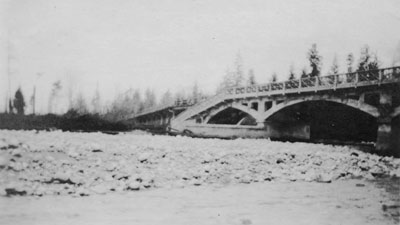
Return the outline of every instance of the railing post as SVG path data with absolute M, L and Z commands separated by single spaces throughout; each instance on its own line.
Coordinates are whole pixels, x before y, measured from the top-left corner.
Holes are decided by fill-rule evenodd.
M 314 88 L 315 86 L 315 91 L 316 93 L 319 86 L 319 77 L 317 76 L 315 76 L 315 83 Z
M 382 73 L 384 73 L 384 70 L 379 70 L 378 84 L 380 87 L 382 80 Z

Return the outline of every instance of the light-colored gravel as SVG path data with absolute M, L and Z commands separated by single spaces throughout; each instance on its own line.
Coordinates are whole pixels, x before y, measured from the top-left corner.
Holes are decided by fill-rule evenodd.
M 294 182 L 302 181 L 328 183 L 355 177 L 370 180 L 383 176 L 400 176 L 400 160 L 389 157 L 381 157 L 349 148 L 318 144 L 273 142 L 265 139 L 254 140 L 246 139 L 229 140 L 209 139 L 198 139 L 186 137 L 154 136 L 141 132 L 126 133 L 113 136 L 99 133 L 73 133 L 57 131 L 50 132 L 20 131 L 10 131 L 0 130 L 0 195 L 32 195 L 36 196 L 51 195 L 64 195 L 83 196 L 150 189 L 193 186 L 260 183 L 273 181 Z

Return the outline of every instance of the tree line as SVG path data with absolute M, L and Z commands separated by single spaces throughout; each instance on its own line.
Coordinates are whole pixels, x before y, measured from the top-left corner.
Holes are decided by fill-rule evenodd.
M 196 82 L 191 89 L 191 93 L 187 93 L 180 91 L 173 93 L 169 90 L 164 93 L 158 101 L 154 90 L 146 89 L 143 96 L 140 90 L 132 88 L 118 94 L 110 103 L 103 103 L 99 90 L 98 84 L 90 101 L 87 100 L 82 93 L 73 94 L 74 90 L 71 84 L 68 89 L 68 96 L 69 106 L 66 115 L 73 116 L 88 114 L 93 114 L 111 121 L 118 121 L 126 119 L 153 107 L 167 105 L 171 105 L 175 102 L 190 98 L 196 100 L 206 97 L 199 89 Z M 249 69 L 246 74 L 244 71 L 243 60 L 240 54 L 237 54 L 232 70 L 228 68 L 217 88 L 216 92 L 219 93 L 231 87 L 257 84 L 254 69 Z M 360 49 L 360 56 L 356 65 L 354 55 L 350 52 L 346 57 L 346 71 L 348 73 L 379 69 L 381 64 L 376 53 L 373 53 L 367 44 Z M 299 78 L 309 78 L 321 76 L 322 62 L 323 58 L 320 54 L 317 48 L 317 44 L 313 44 L 306 54 L 309 65 L 310 73 L 305 66 L 298 75 L 295 73 L 293 63 L 289 68 L 287 79 L 292 80 Z M 20 86 L 16 91 L 13 99 L 9 99 L 8 106 L 8 113 L 25 114 L 26 103 Z M 48 101 L 48 113 L 52 113 L 56 111 L 61 92 L 63 88 L 63 83 L 60 80 L 53 82 Z M 339 74 L 339 66 L 336 54 L 329 70 L 328 75 L 334 75 Z M 400 65 L 400 43 L 396 51 L 398 56 L 394 58 L 393 66 Z M 270 82 L 278 82 L 278 76 L 274 72 L 269 79 Z M 35 91 L 30 99 L 30 103 L 35 109 Z M 36 114 L 33 110 L 32 114 Z
M 247 78 L 246 80 L 245 75 L 240 54 L 238 54 L 234 63 L 234 70 L 227 69 L 223 78 L 217 89 L 217 93 L 229 88 L 237 86 L 252 85 L 258 84 L 255 78 L 254 70 L 249 68 Z M 365 44 L 360 51 L 360 57 L 357 64 L 355 66 L 355 58 L 353 53 L 349 53 L 346 57 L 346 73 L 359 72 L 378 69 L 380 68 L 381 64 L 376 53 L 372 52 L 369 46 Z M 309 63 L 309 70 L 305 65 L 299 74 L 295 74 L 294 65 L 290 64 L 287 80 L 294 80 L 300 78 L 309 78 L 321 76 L 322 64 L 323 57 L 320 54 L 317 48 L 317 44 L 313 43 L 307 54 L 307 59 Z M 335 55 L 331 66 L 327 75 L 337 75 L 340 71 L 337 56 Z M 278 81 L 278 76 L 275 72 L 269 77 L 268 81 L 273 83 Z M 393 66 L 400 65 L 400 57 L 395 57 L 393 61 Z M 400 56 L 400 43 L 397 51 Z

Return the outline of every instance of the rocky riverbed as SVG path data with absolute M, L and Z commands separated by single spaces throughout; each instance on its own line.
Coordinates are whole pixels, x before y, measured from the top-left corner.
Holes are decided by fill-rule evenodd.
M 0 197 L 4 199 L 14 198 L 21 199 L 6 203 L 14 204 L 19 200 L 23 205 L 24 199 L 38 198 L 53 199 L 58 202 L 63 197 L 82 198 L 98 198 L 94 196 L 119 196 L 131 193 L 163 192 L 169 190 L 187 189 L 190 193 L 205 189 L 210 190 L 217 187 L 238 191 L 237 187 L 247 187 L 242 190 L 250 191 L 252 187 L 274 188 L 275 192 L 288 186 L 301 188 L 305 186 L 324 188 L 313 184 L 326 185 L 330 189 L 351 183 L 351 187 L 358 188 L 370 185 L 375 186 L 384 177 L 390 184 L 374 188 L 376 195 L 371 201 L 376 201 L 374 207 L 379 206 L 379 215 L 388 213 L 392 221 L 398 222 L 399 206 L 399 199 L 394 197 L 398 191 L 399 185 L 394 185 L 394 190 L 385 193 L 392 193 L 379 199 L 381 189 L 390 186 L 391 182 L 398 182 L 400 175 L 400 159 L 369 154 L 344 146 L 335 146 L 318 144 L 273 142 L 266 139 L 239 139 L 235 140 L 201 139 L 185 137 L 155 136 L 142 132 L 123 133 L 116 135 L 110 135 L 98 133 L 73 133 L 57 131 L 48 132 L 42 131 L 10 131 L 0 130 Z M 351 198 L 351 188 L 347 193 L 347 197 Z M 286 195 L 278 192 L 274 195 Z M 332 200 L 338 194 L 333 193 Z M 370 202 L 368 196 L 363 197 Z
M 217 184 L 254 183 L 276 181 L 301 181 L 330 183 L 340 179 L 361 178 L 372 180 L 378 177 L 389 176 L 400 176 L 400 159 L 373 155 L 345 147 L 336 147 L 319 144 L 273 142 L 266 140 L 234 140 L 196 139 L 185 137 L 153 136 L 143 133 L 129 133 L 112 136 L 99 133 L 78 133 L 19 131 L 0 131 L 0 195 L 74 195 L 81 196 L 113 192 L 134 191 L 164 187 L 178 187 Z

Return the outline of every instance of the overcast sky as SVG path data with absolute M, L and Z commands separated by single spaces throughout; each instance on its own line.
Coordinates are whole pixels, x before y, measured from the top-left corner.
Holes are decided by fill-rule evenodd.
M 328 71 L 336 54 L 343 72 L 345 68 L 345 56 L 352 51 L 358 59 L 361 46 L 368 44 L 377 55 L 383 66 L 391 66 L 396 47 L 400 44 L 400 0 L 257 0 L 192 0 L 62 0 L 0 0 L 1 29 L 0 38 L 1 57 L 0 64 L 0 84 L 1 90 L 0 111 L 4 111 L 4 105 L 9 76 L 13 94 L 20 85 L 27 101 L 32 94 L 33 84 L 37 85 L 38 108 L 45 113 L 52 82 L 62 80 L 63 89 L 62 96 L 66 99 L 67 84 L 72 80 L 75 84 L 75 93 L 82 92 L 89 98 L 93 95 L 97 83 L 103 99 L 112 99 L 117 92 L 122 92 L 130 87 L 142 89 L 151 88 L 159 95 L 169 89 L 173 92 L 191 87 L 197 81 L 201 90 L 212 94 L 227 68 L 232 68 L 236 56 L 239 51 L 243 59 L 245 70 L 254 69 L 258 82 L 266 82 L 275 71 L 281 81 L 288 76 L 290 64 L 294 64 L 297 73 L 308 64 L 306 54 L 312 43 L 316 43 L 323 58 L 323 74 Z

